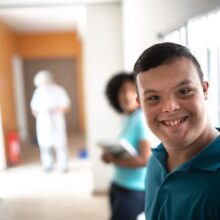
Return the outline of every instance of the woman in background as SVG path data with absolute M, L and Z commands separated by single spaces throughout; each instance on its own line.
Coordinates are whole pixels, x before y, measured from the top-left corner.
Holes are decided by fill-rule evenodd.
M 115 171 L 110 190 L 111 220 L 135 220 L 139 214 L 144 211 L 145 191 L 144 193 L 145 185 L 145 179 L 147 168 L 146 166 L 150 155 L 150 149 L 151 145 L 149 132 L 146 126 L 143 114 L 136 100 L 137 96 L 133 74 L 126 73 L 122 72 L 112 77 L 107 84 L 106 91 L 106 95 L 112 107 L 119 113 L 125 115 L 119 139 L 126 139 L 135 149 L 138 153 L 137 156 L 123 157 L 115 157 L 113 154 L 105 152 L 102 156 L 103 161 L 106 163 L 111 163 L 115 165 Z

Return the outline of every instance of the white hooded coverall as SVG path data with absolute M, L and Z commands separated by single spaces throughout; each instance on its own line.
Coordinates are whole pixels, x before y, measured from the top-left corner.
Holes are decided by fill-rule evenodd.
M 44 168 L 48 169 L 52 168 L 53 164 L 53 158 L 51 153 L 51 148 L 54 147 L 56 154 L 58 162 L 59 168 L 64 171 L 67 167 L 67 143 L 66 126 L 64 112 L 57 110 L 61 108 L 65 108 L 70 106 L 70 100 L 64 88 L 53 83 L 39 87 L 35 90 L 31 102 L 31 107 L 32 111 L 36 113 L 36 126 L 37 138 L 40 148 L 41 154 L 41 158 Z

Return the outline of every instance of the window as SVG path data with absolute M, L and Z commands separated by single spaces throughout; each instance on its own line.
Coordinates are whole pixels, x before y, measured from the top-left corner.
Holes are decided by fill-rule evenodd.
M 210 85 L 209 94 L 207 105 L 210 116 L 211 121 L 214 126 L 220 126 L 220 27 L 220 9 L 207 15 L 194 18 L 189 20 L 186 25 L 174 31 L 162 36 L 162 41 L 166 41 L 178 43 L 188 47 L 198 60 L 200 62 L 202 69 L 204 73 L 204 80 L 208 80 Z

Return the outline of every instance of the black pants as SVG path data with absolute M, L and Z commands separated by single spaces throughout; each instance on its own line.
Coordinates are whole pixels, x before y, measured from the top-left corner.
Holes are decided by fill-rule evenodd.
M 145 197 L 145 193 L 144 191 L 132 190 L 119 186 L 113 183 L 111 186 L 110 191 L 110 199 L 111 209 L 112 215 L 110 219 L 113 220 L 136 220 L 137 216 L 144 211 Z

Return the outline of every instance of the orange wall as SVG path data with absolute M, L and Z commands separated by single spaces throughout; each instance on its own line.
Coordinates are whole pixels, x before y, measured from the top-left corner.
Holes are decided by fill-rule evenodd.
M 5 149 L 6 155 L 4 155 L 7 164 L 9 163 L 8 158 L 8 152 L 7 148 L 8 144 L 7 139 L 6 139 L 9 132 L 17 129 L 16 120 L 15 104 L 14 85 L 12 71 L 12 58 L 15 53 L 14 35 L 2 21 L 0 21 L 0 102 L 2 114 L 2 121 L 4 136 L 5 146 L 3 146 Z
M 14 87 L 13 83 L 12 66 L 12 58 L 15 53 L 14 40 L 14 35 L 7 27 L 4 23 L 0 21 L 0 100 L 1 104 L 2 116 L 3 126 L 5 131 L 16 129 L 16 119 L 15 106 Z
M 76 66 L 77 72 L 76 77 L 78 88 L 77 94 L 79 94 L 78 100 L 79 112 L 79 116 L 80 130 L 84 132 L 84 105 L 83 98 L 84 100 L 83 89 L 82 66 L 81 52 L 82 50 L 81 42 L 76 32 L 67 32 L 63 33 L 43 33 L 21 34 L 16 34 L 16 50 L 19 56 L 23 58 L 29 59 L 38 58 L 49 58 L 72 57 L 76 62 Z
M 81 47 L 80 42 L 77 36 L 74 32 L 66 33 L 47 33 L 25 34 L 17 34 L 16 37 L 16 44 L 17 48 L 16 49 L 19 55 L 20 55 L 24 58 L 38 58 L 47 57 L 51 58 L 58 57 L 78 57 L 80 53 Z

